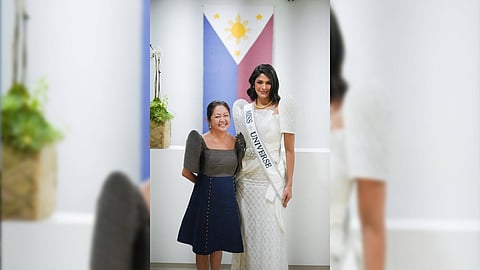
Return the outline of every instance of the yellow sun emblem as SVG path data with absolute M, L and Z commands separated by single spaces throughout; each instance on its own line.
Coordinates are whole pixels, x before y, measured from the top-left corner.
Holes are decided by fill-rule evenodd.
M 229 28 L 225 28 L 225 31 L 229 32 L 230 34 L 227 39 L 233 38 L 231 37 L 235 38 L 236 45 L 237 44 L 239 44 L 242 38 L 247 39 L 248 38 L 246 34 L 246 33 L 250 31 L 251 29 L 246 27 L 247 24 L 248 26 L 248 20 L 241 21 L 241 18 L 239 14 L 238 14 L 235 19 L 235 23 L 230 20 L 227 22 L 232 26 Z

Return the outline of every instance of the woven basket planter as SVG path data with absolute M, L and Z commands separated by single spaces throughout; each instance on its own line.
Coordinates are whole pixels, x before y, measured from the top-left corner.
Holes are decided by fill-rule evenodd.
M 2 143 L 2 164 L 1 199 L 2 207 L 1 212 L 2 216 L 2 220 L 9 219 L 13 219 L 36 220 L 46 218 L 54 211 L 56 199 L 57 181 L 57 158 L 56 149 L 54 145 L 47 146 L 37 153 L 25 153 L 14 149 Z
M 153 149 L 164 149 L 169 147 L 171 143 L 171 120 L 168 120 L 164 122 L 160 122 L 160 123 L 150 120 L 150 148 Z

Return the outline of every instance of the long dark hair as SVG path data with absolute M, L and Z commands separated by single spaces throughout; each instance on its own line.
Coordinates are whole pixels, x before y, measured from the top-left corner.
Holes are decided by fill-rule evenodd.
M 279 87 L 279 81 L 275 69 L 269 64 L 259 64 L 254 70 L 249 78 L 250 88 L 247 89 L 247 94 L 252 101 L 256 100 L 258 96 L 255 90 L 255 81 L 262 73 L 269 78 L 271 83 L 270 94 L 270 98 L 273 104 L 278 104 L 281 98 L 278 93 Z
M 335 15 L 332 9 L 330 9 L 330 103 L 334 101 L 343 99 L 344 96 L 347 90 L 348 86 L 342 75 L 342 68 L 344 56 L 344 47 L 343 40 L 337 20 Z

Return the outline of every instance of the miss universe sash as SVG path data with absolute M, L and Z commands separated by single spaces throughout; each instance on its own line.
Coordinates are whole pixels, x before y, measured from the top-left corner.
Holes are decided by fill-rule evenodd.
M 284 179 L 280 173 L 277 167 L 273 164 L 272 159 L 270 155 L 261 140 L 256 129 L 253 113 L 253 104 L 249 103 L 244 105 L 244 117 L 245 125 L 248 132 L 248 137 L 259 160 L 268 178 L 270 185 L 265 195 L 266 199 L 273 203 L 276 195 L 281 202 L 283 195 Z

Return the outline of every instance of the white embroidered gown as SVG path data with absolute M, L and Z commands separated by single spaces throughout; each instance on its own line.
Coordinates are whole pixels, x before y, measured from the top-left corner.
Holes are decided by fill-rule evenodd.
M 247 142 L 247 147 L 242 164 L 242 170 L 237 179 L 237 199 L 240 210 L 242 235 L 244 243 L 244 253 L 232 254 L 232 270 L 288 270 L 285 228 L 281 216 L 283 209 L 278 198 L 272 203 L 265 198 L 265 194 L 270 184 L 262 167 L 251 147 L 251 142 Z M 282 133 L 295 133 L 294 106 L 291 100 L 282 97 L 278 106 L 278 114 L 270 109 L 254 110 L 254 118 L 258 134 L 280 172 L 285 174 L 285 153 L 281 151 Z M 233 106 L 233 114 L 236 133 L 243 132 L 246 141 L 250 140 L 243 119 L 244 106 L 247 102 L 242 99 L 236 101 Z

